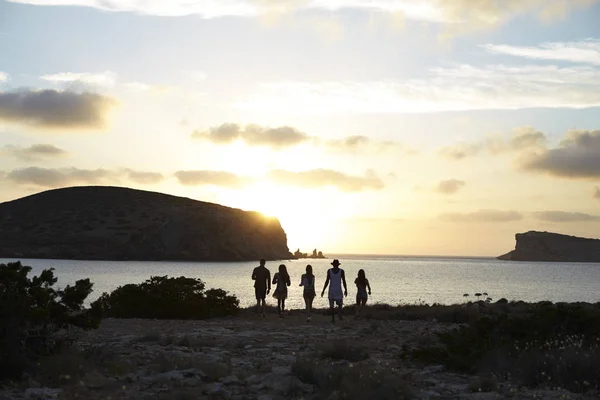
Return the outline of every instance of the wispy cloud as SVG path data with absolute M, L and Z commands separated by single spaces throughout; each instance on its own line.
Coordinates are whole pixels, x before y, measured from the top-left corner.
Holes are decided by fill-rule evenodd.
M 73 168 L 66 168 L 58 169 L 35 167 L 29 167 L 27 168 L 11 170 L 6 175 L 6 179 L 18 184 L 29 184 L 51 188 L 83 183 L 84 184 L 96 184 L 107 181 L 113 181 L 117 178 L 114 173 L 108 170 L 100 169 L 93 170 Z
M 61 157 L 67 154 L 66 151 L 50 144 L 36 144 L 28 147 L 24 147 L 9 145 L 7 145 L 0 149 L 0 155 L 5 155 L 14 157 L 26 161 L 32 161 L 47 158 L 52 158 Z
M 600 70 L 592 67 L 580 67 L 562 68 L 555 66 L 530 66 L 510 67 L 502 65 L 479 67 L 468 65 L 460 65 L 450 68 L 433 68 L 429 79 L 420 79 L 355 82 L 340 81 L 310 82 L 293 81 L 264 83 L 257 88 L 256 92 L 235 102 L 236 107 L 246 110 L 266 111 L 292 115 L 344 113 L 421 113 L 494 109 L 555 108 L 586 108 L 600 105 Z
M 488 210 L 478 210 L 478 211 L 467 213 L 446 213 L 439 216 L 439 219 L 450 222 L 509 222 L 518 221 L 523 219 L 523 215 L 516 211 Z
M 282 148 L 297 145 L 311 139 L 308 135 L 290 126 L 283 126 L 274 128 L 261 126 L 253 124 L 247 125 L 244 128 L 237 124 L 231 123 L 227 123 L 219 126 L 213 127 L 206 131 L 194 131 L 191 138 L 200 139 L 205 139 L 215 143 L 230 143 L 237 140 L 241 140 L 250 145 L 259 146 L 269 146 L 275 148 Z
M 510 2 L 498 0 L 483 1 L 463 0 L 424 0 L 420 1 L 410 0 L 240 0 L 181 0 L 163 1 L 129 0 L 110 1 L 102 0 L 8 0 L 14 2 L 41 5 L 67 5 L 86 6 L 108 11 L 134 12 L 144 14 L 168 16 L 198 15 L 204 18 L 213 18 L 227 16 L 254 17 L 269 14 L 282 14 L 304 9 L 314 9 L 330 11 L 337 11 L 350 9 L 389 14 L 399 14 L 408 19 L 450 24 L 454 32 L 468 32 L 488 27 L 498 26 L 522 14 L 532 14 L 548 19 L 563 16 L 573 9 L 591 4 L 598 0 L 571 0 L 567 2 L 563 0 L 525 0 Z
M 115 102 L 112 98 L 98 94 L 86 92 L 80 93 L 69 91 L 43 90 L 38 91 L 30 90 L 8 92 L 0 92 L 0 121 L 25 124 L 40 128 L 104 128 L 106 115 Z
M 2 83 L 8 81 L 9 77 L 10 76 L 6 73 L 2 71 L 0 71 L 0 83 Z
M 161 174 L 153 172 L 136 171 L 131 169 L 117 170 L 113 170 L 100 168 L 96 169 L 82 169 L 74 167 L 62 168 L 26 167 L 28 168 L 14 169 L 6 172 L 4 178 L 15 184 L 22 185 L 31 185 L 50 188 L 55 188 L 69 186 L 77 184 L 110 184 L 119 183 L 122 178 L 140 184 L 150 184 L 159 182 L 163 179 Z
M 534 218 L 542 221 L 551 222 L 564 223 L 573 222 L 577 222 L 596 221 L 600 220 L 600 216 L 585 213 L 577 212 L 553 211 L 542 211 L 540 212 L 534 212 L 533 214 Z
M 436 189 L 437 192 L 442 194 L 449 195 L 454 194 L 460 190 L 460 189 L 466 185 L 466 182 L 456 179 L 450 179 L 446 180 L 440 181 Z
M 468 143 L 460 143 L 456 145 L 442 148 L 439 152 L 441 156 L 456 160 L 461 160 L 484 152 L 495 155 L 510 152 L 520 152 L 525 150 L 540 149 L 545 148 L 547 139 L 544 133 L 536 130 L 531 127 L 523 127 L 514 129 L 511 136 L 501 135 L 491 136 L 479 141 Z
M 566 61 L 574 63 L 582 63 L 596 65 L 600 65 L 600 40 L 596 39 L 591 39 L 587 40 L 574 42 L 554 42 L 544 43 L 538 46 L 519 46 L 486 44 L 481 46 L 491 53 L 498 54 L 509 55 L 531 59 L 549 60 Z
M 293 186 L 308 188 L 312 188 L 335 187 L 346 192 L 357 192 L 367 190 L 376 190 L 384 188 L 384 184 L 380 178 L 372 171 L 367 171 L 364 176 L 355 176 L 346 174 L 338 171 L 327 169 L 317 169 L 305 171 L 289 171 L 288 170 L 273 170 L 268 173 L 268 179 L 279 184 Z
M 82 73 L 64 72 L 40 76 L 40 78 L 47 81 L 58 84 L 79 85 L 79 84 L 86 85 L 109 88 L 114 86 L 117 81 L 117 74 L 110 71 L 106 71 L 99 73 L 92 73 L 86 72 Z
M 242 187 L 247 184 L 252 182 L 252 178 L 241 177 L 233 173 L 223 171 L 201 170 L 183 170 L 175 172 L 175 176 L 180 184 L 188 186 L 202 186 L 207 185 L 224 187 L 237 188 Z
M 591 131 L 581 130 L 571 130 L 556 148 L 547 148 L 524 155 L 520 160 L 520 167 L 525 170 L 529 171 L 545 173 L 559 177 L 568 178 L 600 179 L 600 130 Z

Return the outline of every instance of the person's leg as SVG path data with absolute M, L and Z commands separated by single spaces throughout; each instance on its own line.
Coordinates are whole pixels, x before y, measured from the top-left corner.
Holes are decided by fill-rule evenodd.
M 281 300 L 282 299 L 278 298 L 278 313 L 281 318 Z
M 358 317 L 360 313 L 361 309 L 360 308 L 360 299 L 358 295 L 356 297 L 356 316 Z
M 282 298 L 282 316 L 284 315 L 285 307 L 285 298 Z
M 261 301 L 262 307 L 262 316 L 265 317 L 266 307 L 266 299 L 264 298 L 263 297 Z
M 331 313 L 332 322 L 335 322 L 335 318 L 334 320 L 335 314 L 334 305 L 334 301 L 333 299 L 329 299 L 330 307 L 330 315 Z
M 309 301 L 310 301 L 308 297 L 304 297 L 305 307 L 306 313 L 307 311 L 307 316 L 310 316 L 309 305 Z

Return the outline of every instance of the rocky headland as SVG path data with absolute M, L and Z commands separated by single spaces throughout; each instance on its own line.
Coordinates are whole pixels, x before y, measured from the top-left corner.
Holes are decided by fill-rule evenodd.
M 529 231 L 529 232 L 516 234 L 516 245 L 515 249 L 497 258 L 501 260 L 516 261 L 545 261 L 568 262 L 600 262 L 600 240 L 584 238 L 554 233 L 548 232 Z
M 171 260 L 194 261 L 250 261 L 262 258 L 273 260 L 290 258 L 286 235 L 277 218 L 268 218 L 257 212 L 250 212 L 201 201 L 152 192 L 120 187 L 88 186 L 51 190 L 0 204 L 0 258 L 30 258 L 108 260 Z

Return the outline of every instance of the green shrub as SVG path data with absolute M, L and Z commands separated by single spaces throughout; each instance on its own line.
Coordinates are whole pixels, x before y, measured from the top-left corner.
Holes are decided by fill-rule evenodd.
M 199 279 L 182 277 L 176 278 L 154 276 L 140 284 L 129 284 L 119 287 L 109 294 L 104 293 L 93 305 L 102 310 L 104 316 L 119 318 L 176 319 L 202 319 L 232 315 L 238 312 L 239 306 L 239 300 L 222 289 L 213 289 L 205 290 L 205 284 Z
M 22 373 L 28 371 L 40 356 L 51 354 L 66 342 L 57 333 L 70 326 L 76 326 L 86 329 L 97 328 L 100 321 L 100 313 L 97 307 L 85 310 L 83 303 L 92 290 L 92 283 L 87 279 L 77 281 L 74 286 L 67 285 L 63 290 L 56 290 L 52 287 L 57 282 L 52 269 L 42 271 L 39 276 L 28 277 L 31 267 L 22 265 L 20 261 L 6 264 L 0 264 L 0 379 L 20 377 Z

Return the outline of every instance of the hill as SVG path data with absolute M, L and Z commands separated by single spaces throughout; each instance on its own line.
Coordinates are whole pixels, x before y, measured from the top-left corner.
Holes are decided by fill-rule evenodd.
M 516 234 L 516 246 L 514 250 L 497 258 L 503 260 L 522 261 L 549 261 L 572 262 L 600 262 L 600 240 L 584 238 L 548 232 L 529 231 L 529 232 Z
M 51 190 L 8 202 L 0 203 L 0 258 L 35 258 L 109 260 L 175 260 L 198 261 L 250 261 L 264 258 L 269 260 L 290 258 L 286 235 L 277 218 L 265 218 L 262 214 L 160 193 L 117 187 L 87 186 Z

